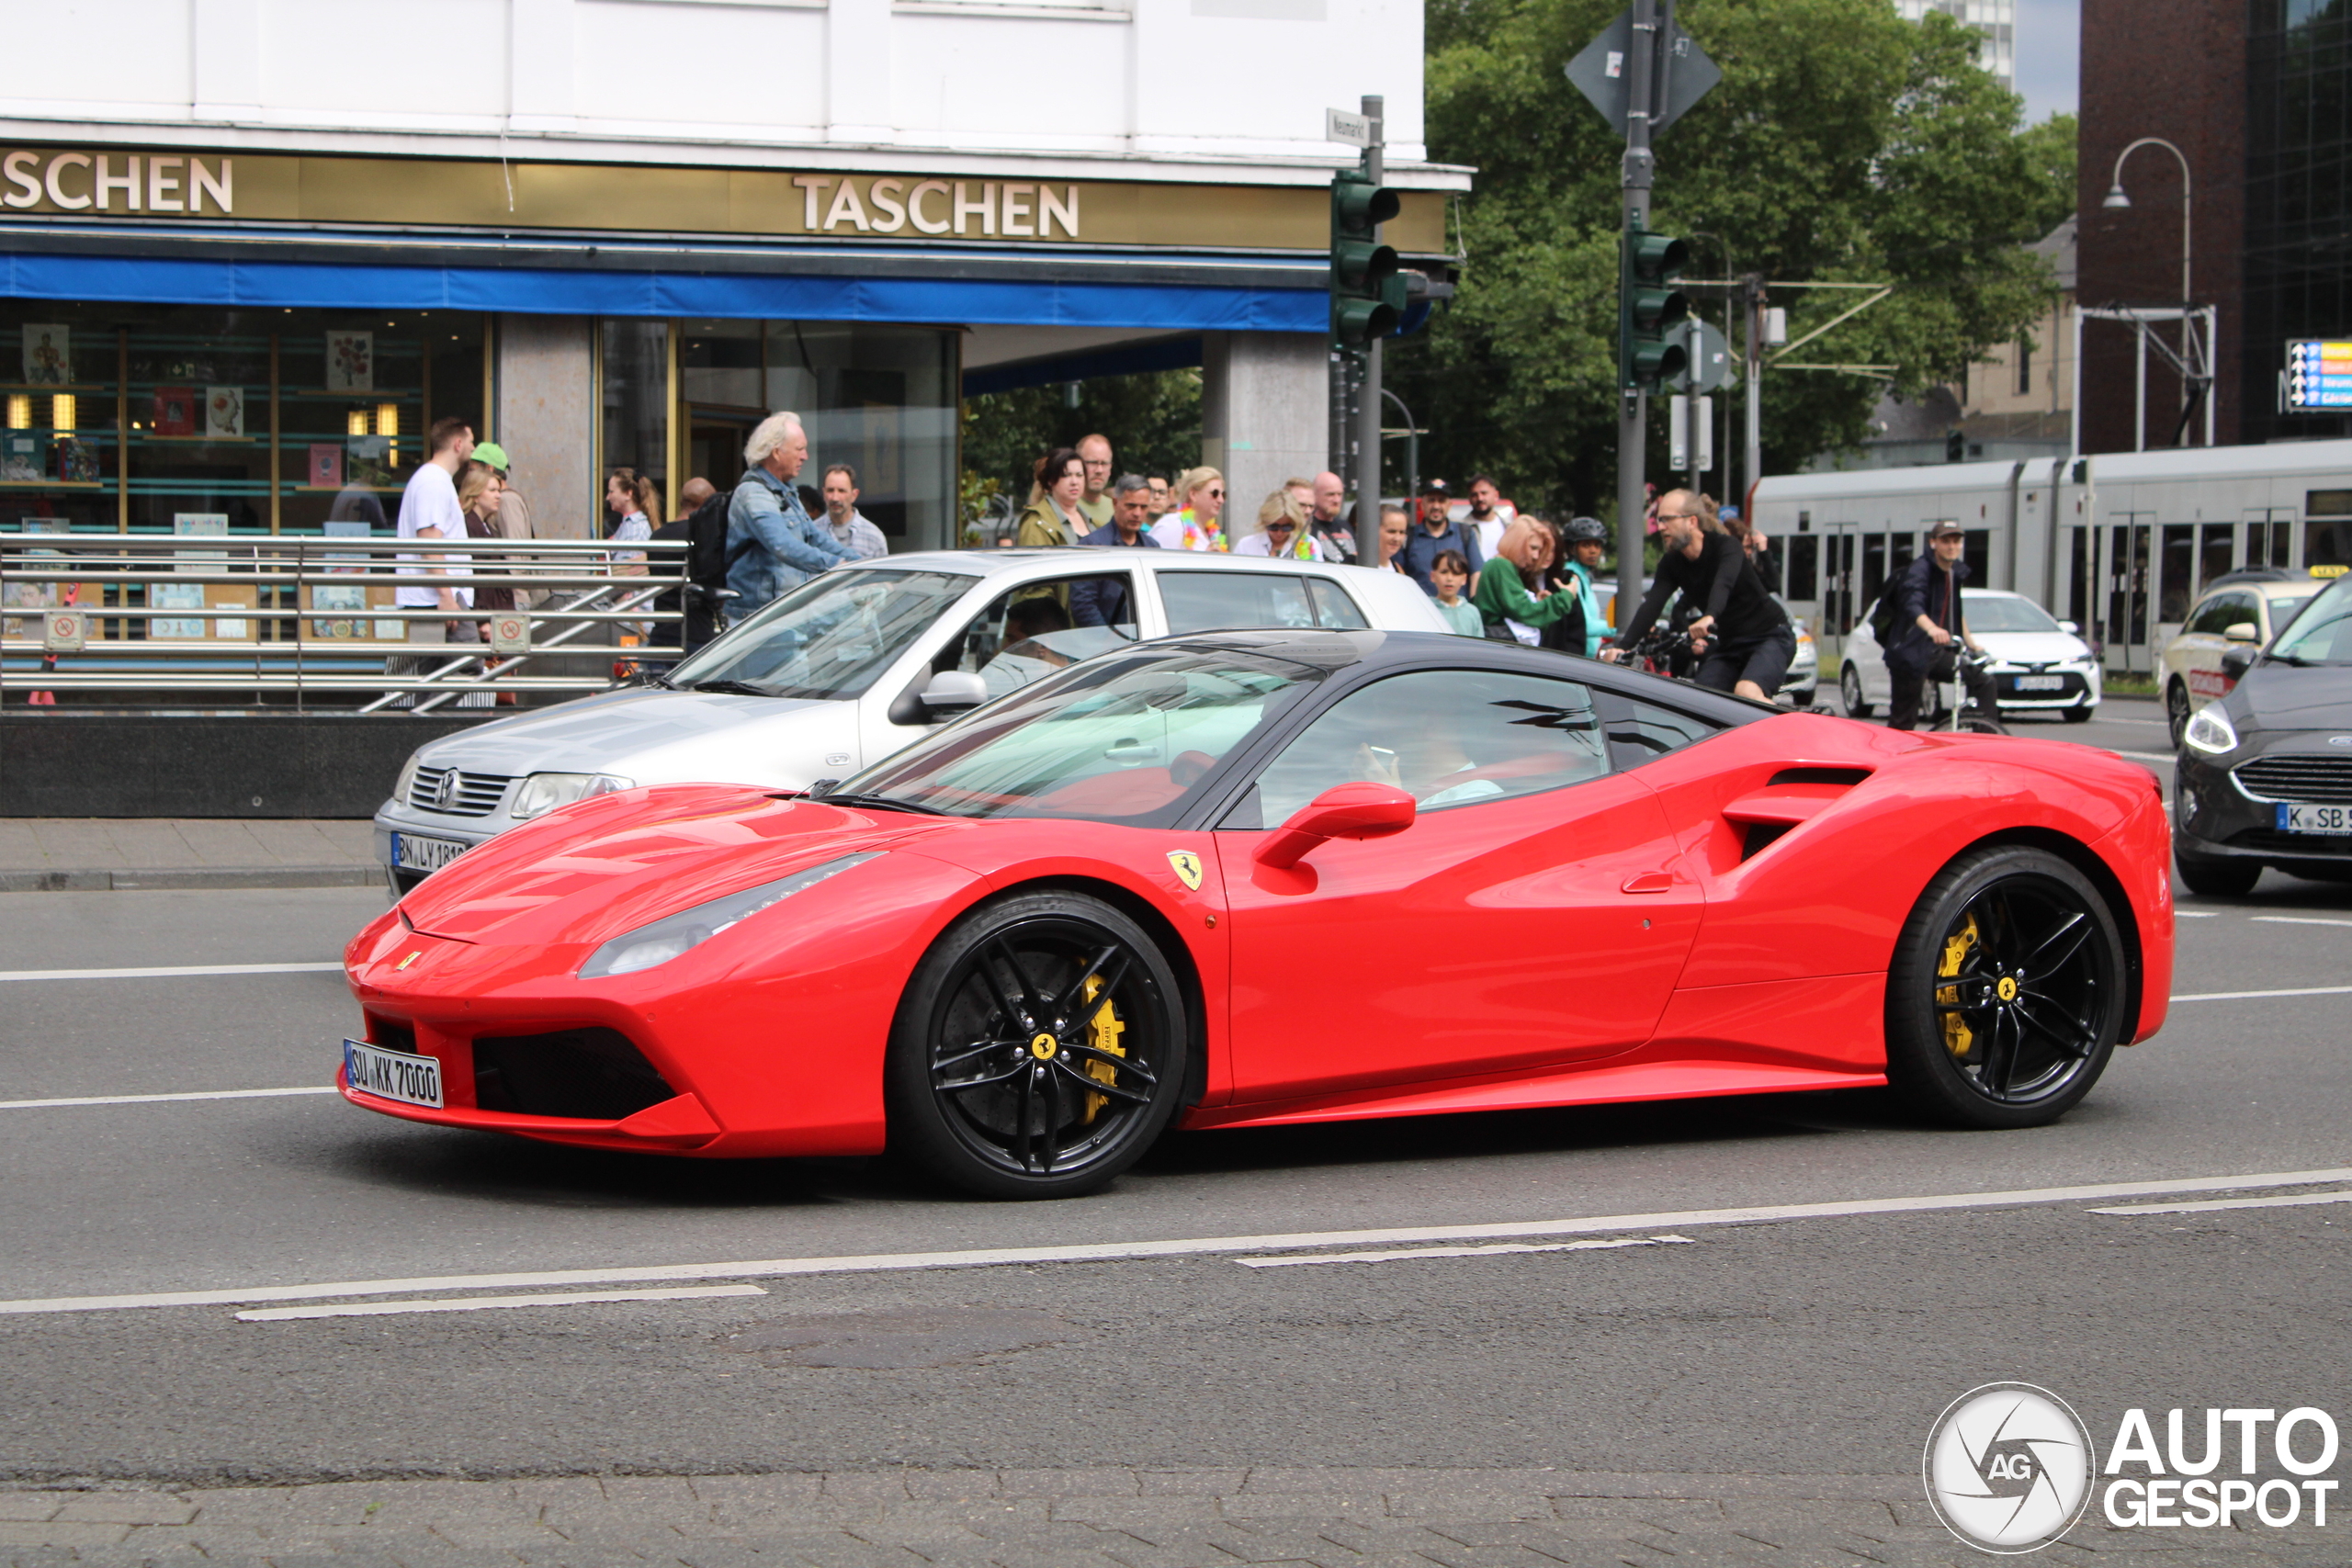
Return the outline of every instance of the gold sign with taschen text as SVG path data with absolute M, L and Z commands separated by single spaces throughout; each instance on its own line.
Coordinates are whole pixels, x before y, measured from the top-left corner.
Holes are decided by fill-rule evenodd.
M 20 148 L 0 152 L 0 215 L 270 221 L 865 239 L 907 243 L 952 240 L 1323 252 L 1330 239 L 1326 187 L 949 177 L 921 174 L 869 174 L 198 152 L 123 149 Z M 1438 253 L 1445 248 L 1443 193 L 1407 191 L 1385 238 L 1402 253 Z

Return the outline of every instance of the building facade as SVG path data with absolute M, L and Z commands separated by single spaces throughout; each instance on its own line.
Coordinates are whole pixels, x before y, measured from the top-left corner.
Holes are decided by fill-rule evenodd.
M 1895 0 L 1897 13 L 1908 20 L 1918 21 L 1929 11 L 1940 12 L 1981 31 L 1984 38 L 1979 58 L 1985 70 L 1996 77 L 2005 89 L 2015 90 L 2016 0 Z
M 96 0 L 15 17 L 17 48 L 49 62 L 0 106 L 0 527 L 283 532 L 387 527 L 431 422 L 454 412 L 510 450 L 538 533 L 587 537 L 603 525 L 602 473 L 630 466 L 672 495 L 693 475 L 731 484 L 751 424 L 779 407 L 805 416 L 816 463 L 855 467 L 865 511 L 901 550 L 956 542 L 957 405 L 967 385 L 1012 386 L 1194 363 L 1204 374 L 1205 459 L 1229 468 L 1243 497 L 1325 458 L 1327 180 L 1353 151 L 1325 141 L 1324 109 L 1385 96 L 1392 181 L 1408 192 L 1390 241 L 1409 254 L 1446 250 L 1448 197 L 1468 180 L 1422 155 L 1419 7 L 1392 0 L 429 0 L 390 9 L 350 0 Z M 90 50 L 96 33 L 141 46 Z

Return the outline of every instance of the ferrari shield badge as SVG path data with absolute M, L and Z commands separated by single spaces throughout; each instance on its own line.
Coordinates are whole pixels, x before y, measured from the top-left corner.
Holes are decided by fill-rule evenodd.
M 1196 853 L 1186 851 L 1168 852 L 1167 857 L 1176 875 L 1188 890 L 1199 890 L 1203 881 L 1203 863 Z

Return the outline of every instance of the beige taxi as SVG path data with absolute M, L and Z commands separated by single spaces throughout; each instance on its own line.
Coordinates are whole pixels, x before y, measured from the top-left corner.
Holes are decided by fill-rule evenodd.
M 2227 694 L 2234 682 L 2223 671 L 2222 657 L 2233 646 L 2251 649 L 2265 646 L 2324 584 L 2325 577 L 2343 570 L 2319 568 L 2312 576 L 2269 569 L 2236 571 L 2217 579 L 2190 610 L 2180 633 L 2165 645 L 2162 657 L 2163 693 L 2172 741 L 2176 750 L 2194 712 Z

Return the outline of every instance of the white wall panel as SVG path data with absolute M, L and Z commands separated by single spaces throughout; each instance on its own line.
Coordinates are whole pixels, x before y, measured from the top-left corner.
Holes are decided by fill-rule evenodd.
M 792 129 L 801 137 L 827 121 L 826 12 L 822 9 L 751 6 L 647 4 L 626 0 L 577 0 L 574 55 L 575 113 L 613 130 L 631 121 L 669 125 L 685 123 Z
M 505 0 L 401 0 L 394 6 L 373 0 L 261 0 L 262 80 L 270 110 L 336 116 L 337 110 L 379 125 L 389 116 L 501 116 L 508 111 L 508 19 Z
M 5 7 L 7 71 L 0 96 L 17 103 L 107 103 L 159 107 L 184 115 L 193 95 L 192 31 L 189 0 L 17 0 Z
M 987 144 L 991 137 L 1063 140 L 1074 148 L 1129 134 L 1133 107 L 1125 85 L 1132 28 L 1125 22 L 927 14 L 899 14 L 892 17 L 893 116 L 900 130 L 933 133 L 950 145 Z

